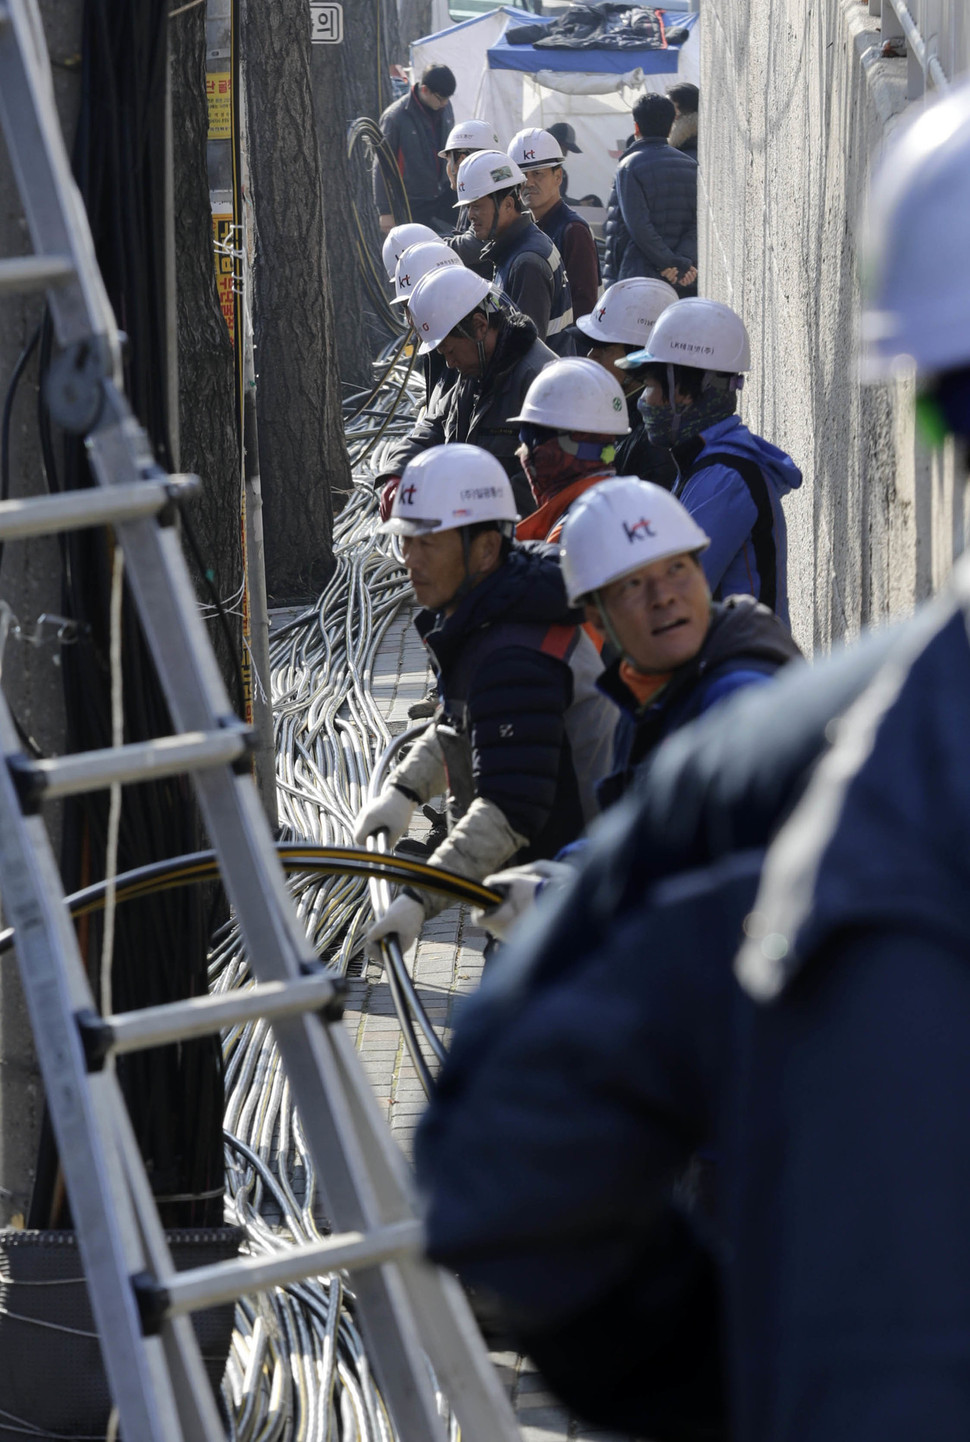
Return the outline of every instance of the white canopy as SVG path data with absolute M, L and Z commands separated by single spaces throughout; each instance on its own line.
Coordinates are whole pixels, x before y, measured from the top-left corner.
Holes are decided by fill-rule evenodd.
M 670 71 L 671 52 L 655 51 L 657 70 L 651 68 L 650 56 L 636 51 L 637 68 L 616 74 L 617 52 L 608 52 L 610 69 L 596 51 L 583 51 L 584 70 L 554 71 L 555 52 L 547 52 L 551 68 L 532 71 L 493 68 L 488 54 L 510 26 L 532 24 L 537 16 L 505 5 L 480 16 L 445 28 L 416 42 L 410 47 L 412 72 L 418 75 L 430 64 L 447 64 L 456 76 L 457 88 L 452 101 L 456 122 L 476 115 L 493 122 L 503 149 L 523 126 L 547 126 L 562 120 L 573 125 L 581 152 L 566 157 L 569 195 L 575 199 L 594 194 L 605 204 L 618 160 L 633 129 L 631 109 L 636 97 L 645 91 L 664 92 L 677 80 L 699 81 L 699 33 L 695 27 L 679 52 L 676 72 Z M 668 25 L 695 22 L 696 16 L 665 11 Z M 439 7 L 447 12 L 446 0 L 438 0 Z

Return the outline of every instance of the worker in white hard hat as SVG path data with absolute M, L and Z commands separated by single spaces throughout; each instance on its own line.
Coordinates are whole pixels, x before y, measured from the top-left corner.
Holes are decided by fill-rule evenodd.
M 598 789 L 602 807 L 612 804 L 629 785 L 633 771 L 667 734 L 703 713 L 740 688 L 764 681 L 799 652 L 788 630 L 770 610 L 744 594 L 713 602 L 702 560 L 711 540 L 681 503 L 662 488 L 633 477 L 617 477 L 586 492 L 568 514 L 561 538 L 563 572 L 570 604 L 585 605 L 587 622 L 608 641 L 614 658 L 598 684 L 621 711 L 611 772 Z
M 431 1256 L 508 1301 L 524 1322 L 517 1335 L 554 1389 L 606 1425 L 648 1436 L 664 1376 L 677 1376 L 673 1413 L 680 1423 L 703 1390 L 704 1356 L 725 1379 L 730 1405 L 719 1418 L 752 1442 L 797 1435 L 801 1442 L 970 1436 L 970 1251 L 962 1204 L 970 1171 L 970 972 L 967 967 L 970 677 L 970 560 L 963 553 L 944 592 L 912 616 L 730 704 L 658 751 L 638 798 L 599 833 L 573 889 L 503 965 L 503 993 L 470 1004 L 455 1032 L 433 1110 L 416 1142 Z M 875 178 L 864 254 L 863 367 L 868 379 L 896 386 L 895 402 L 905 407 L 915 379 L 919 430 L 930 444 L 970 445 L 970 289 L 965 258 L 970 216 L 970 86 L 926 104 L 892 139 Z M 717 1143 L 720 1236 L 714 1246 L 670 1214 L 668 1183 L 702 1135 Z M 637 1317 L 637 1353 L 623 1352 L 631 1314 Z M 548 1127 L 548 1117 L 569 1116 L 568 1134 Z M 616 1043 L 617 1019 L 624 1018 L 625 1056 Z
M 529 386 L 541 369 L 556 357 L 538 338 L 533 321 L 513 309 L 486 280 L 462 266 L 434 268 L 413 287 L 407 305 L 422 354 L 439 353 L 447 368 L 435 388 L 425 412 L 406 437 L 387 448 L 378 481 L 384 486 L 383 511 L 387 515 L 396 482 L 408 462 L 430 447 L 456 441 L 476 444 L 496 456 L 511 479 L 521 515 L 534 509 L 535 502 L 517 459 L 518 427 L 507 419 L 520 409 Z
M 619 716 L 610 768 L 597 782 L 597 798 L 602 811 L 615 804 L 631 786 L 634 776 L 665 738 L 744 688 L 762 684 L 800 653 L 789 632 L 773 613 L 746 594 L 713 602 L 701 561 L 711 541 L 681 504 L 662 488 L 629 475 L 602 481 L 579 498 L 566 517 L 561 539 L 563 575 L 570 603 L 585 608 L 587 626 L 601 638 L 612 658 L 596 685 L 615 705 Z M 522 866 L 490 876 L 487 883 L 505 894 L 503 905 L 478 918 L 494 935 L 505 936 L 541 892 L 570 878 L 576 855 L 551 867 Z
M 647 346 L 656 322 L 663 311 L 677 299 L 676 291 L 662 279 L 637 277 L 617 282 L 606 290 L 588 314 L 579 313 L 575 324 L 582 347 L 588 348 L 588 356 L 614 375 L 625 393 L 630 432 L 617 443 L 615 465 L 618 474 L 634 475 L 671 489 L 677 479 L 677 469 L 669 450 L 649 440 L 638 404 L 646 379 L 646 371 L 642 365 L 620 367 L 618 363 Z
M 549 364 L 531 383 L 519 413 L 508 418 L 517 427 L 521 443 L 518 454 L 537 506 L 533 513 L 520 522 L 516 532 L 519 540 L 557 542 L 568 510 L 588 488 L 615 474 L 614 457 L 617 440 L 629 430 L 623 392 L 614 377 L 586 358 L 568 357 Z
M 499 144 L 498 135 L 489 121 L 477 117 L 462 121 L 454 125 L 439 155 L 445 159 L 448 177 L 452 190 L 457 190 L 457 178 L 459 165 L 468 156 L 479 151 L 497 149 Z
M 401 255 L 410 247 L 425 242 L 440 242 L 441 236 L 429 226 L 414 221 L 395 226 L 387 233 L 382 246 L 382 258 L 389 281 L 394 284 L 397 265 Z
M 463 160 L 480 151 L 497 149 L 499 145 L 498 135 L 490 121 L 476 117 L 457 123 L 452 129 L 440 154 L 445 160 L 448 179 L 453 193 L 457 194 L 458 170 Z M 482 241 L 477 238 L 470 225 L 467 206 L 461 205 L 454 213 L 454 233 L 448 237 L 448 242 L 463 263 L 490 281 L 494 273 L 490 262 L 481 262 Z
M 482 245 L 481 262 L 492 265 L 494 281 L 519 309 L 534 321 L 539 335 L 558 354 L 574 354 L 575 348 L 569 329 L 573 319 L 572 302 L 567 275 L 558 249 L 527 214 L 521 191 L 526 178 L 518 165 L 500 150 L 484 150 L 468 156 L 459 167 L 457 183 L 457 205 L 467 205 L 470 227 Z
M 429 858 L 431 864 L 477 880 L 513 858 L 547 857 L 579 833 L 594 813 L 593 781 L 605 762 L 612 722 L 609 703 L 595 691 L 594 680 L 601 667 L 593 645 L 567 604 L 557 555 L 548 548 L 527 548 L 512 540 L 517 511 L 510 484 L 498 460 L 474 446 L 455 444 L 427 449 L 406 467 L 384 530 L 400 537 L 404 564 L 420 609 L 415 622 L 437 675 L 439 707 L 431 726 L 390 775 L 382 792 L 361 811 L 354 833 L 359 844 L 383 831 L 392 846 L 405 833 L 415 806 L 447 791 L 450 832 Z M 369 947 L 393 933 L 406 950 L 417 937 L 424 920 L 442 908 L 441 899 L 405 888 L 366 936 Z
M 462 261 L 455 251 L 440 240 L 418 242 L 402 252 L 395 271 L 394 282 L 395 293 L 390 305 L 398 309 L 404 326 L 409 328 L 410 322 L 406 307 L 413 289 L 424 276 L 434 270 L 450 267 L 461 267 Z M 421 357 L 425 382 L 425 408 L 429 404 L 436 386 L 446 372 L 445 362 L 435 352 Z
M 441 240 L 421 242 L 411 246 L 401 253 L 394 274 L 395 294 L 390 304 L 397 306 L 406 306 L 417 283 L 427 274 L 434 270 L 462 265 L 460 259 L 450 247 Z
M 582 315 L 593 309 L 599 293 L 600 269 L 595 243 L 589 224 L 566 203 L 561 194 L 564 181 L 563 155 L 559 142 L 549 131 L 532 127 L 519 131 L 508 146 L 508 154 L 524 173 L 523 197 L 537 225 L 553 242 L 562 257 L 570 287 L 574 316 Z
M 708 298 L 682 298 L 662 311 L 645 348 L 615 362 L 622 368 L 641 368 L 646 379 L 638 402 L 649 440 L 670 450 L 680 474 L 674 492 L 711 538 L 703 563 L 714 597 L 748 592 L 788 623 L 787 572 L 787 536 L 782 498 L 801 485 L 802 473 L 784 451 L 748 430 L 736 415 L 737 397 L 750 366 L 750 346 L 743 320 L 728 306 Z

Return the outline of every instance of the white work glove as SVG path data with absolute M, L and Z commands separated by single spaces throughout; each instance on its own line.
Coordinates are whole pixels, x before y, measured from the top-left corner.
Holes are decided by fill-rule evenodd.
M 406 952 L 417 940 L 425 920 L 425 909 L 421 902 L 403 893 L 396 897 L 382 917 L 365 934 L 365 949 L 369 959 L 381 961 L 379 941 L 396 933 L 402 952 Z
M 473 918 L 476 923 L 484 927 L 495 937 L 504 940 L 519 918 L 531 908 L 540 893 L 549 888 L 558 889 L 575 875 L 575 868 L 565 863 L 548 860 L 537 860 L 521 866 L 507 869 L 486 877 L 482 885 L 503 893 L 504 899 L 500 905 L 487 911 L 476 911 Z
M 360 846 L 364 846 L 368 838 L 383 830 L 387 831 L 387 843 L 389 848 L 393 847 L 407 831 L 416 803 L 396 786 L 390 785 L 384 787 L 377 797 L 367 803 L 359 813 L 355 821 L 353 834 L 355 842 Z

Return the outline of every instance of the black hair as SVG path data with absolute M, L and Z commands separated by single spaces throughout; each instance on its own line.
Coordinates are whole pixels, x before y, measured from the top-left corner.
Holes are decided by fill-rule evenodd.
M 690 82 L 681 82 L 669 89 L 666 93 L 682 114 L 697 113 L 699 105 L 699 91 L 697 86 Z
M 524 209 L 524 203 L 522 199 L 519 185 L 497 191 L 492 193 L 492 197 L 499 208 L 507 196 L 511 196 L 513 200 L 516 210 L 521 213 Z
M 736 400 L 736 392 L 731 390 L 732 373 L 722 372 L 706 372 L 703 368 L 676 365 L 673 367 L 675 387 L 693 403 L 700 397 L 704 388 L 704 377 L 708 376 L 707 389 L 721 389 L 735 395 Z M 669 402 L 667 371 L 667 365 L 656 362 L 648 362 L 636 372 L 637 376 L 658 383 L 661 387 L 665 401 Z
M 446 98 L 453 96 L 457 86 L 456 78 L 450 68 L 444 65 L 437 64 L 427 67 L 421 76 L 420 83 L 436 95 Z
M 639 98 L 633 107 L 632 115 L 641 138 L 667 138 L 673 125 L 676 115 L 673 103 L 666 95 L 647 93 Z
M 504 564 L 511 550 L 513 539 L 512 535 L 506 533 L 501 530 L 501 523 L 494 520 L 484 520 L 464 527 L 469 547 L 479 535 L 494 531 L 500 534 L 502 545 L 500 549 L 500 563 Z

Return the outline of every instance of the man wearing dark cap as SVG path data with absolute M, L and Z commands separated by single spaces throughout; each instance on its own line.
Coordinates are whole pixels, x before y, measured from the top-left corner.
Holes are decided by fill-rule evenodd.
M 427 68 L 408 94 L 391 104 L 381 115 L 380 126 L 397 162 L 407 196 L 413 221 L 430 225 L 442 233 L 450 233 L 453 227 L 453 198 L 444 158 L 440 154 L 455 120 L 450 99 L 456 88 L 455 75 L 446 65 L 434 65 Z M 373 178 L 375 201 L 379 211 L 381 231 L 386 234 L 396 222 L 379 164 L 375 163 Z
M 548 127 L 548 133 L 554 136 L 559 144 L 564 156 L 570 153 L 582 154 L 581 148 L 576 142 L 576 134 L 574 128 L 568 122 L 559 122 Z M 583 203 L 569 195 L 569 184 L 567 171 L 564 167 L 562 173 L 561 196 L 565 204 L 572 205 Z

